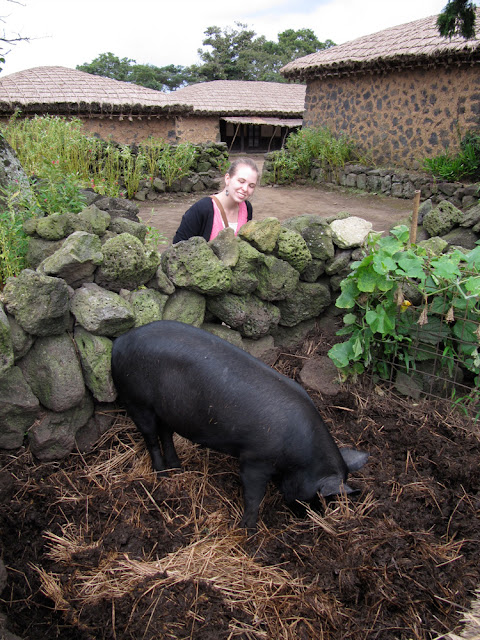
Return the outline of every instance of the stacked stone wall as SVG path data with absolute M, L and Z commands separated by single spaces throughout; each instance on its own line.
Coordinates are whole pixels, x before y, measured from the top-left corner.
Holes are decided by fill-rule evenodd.
M 324 219 L 307 215 L 281 223 L 274 218 L 246 223 L 237 236 L 228 228 L 209 244 L 199 236 L 172 246 L 161 255 L 146 244 L 147 228 L 137 220 L 138 207 L 129 201 L 90 194 L 91 204 L 79 214 L 57 214 L 29 221 L 25 227 L 29 237 L 28 268 L 7 281 L 0 301 L 0 448 L 15 449 L 24 445 L 25 434 L 35 459 L 46 461 L 63 458 L 76 448 L 87 451 L 111 422 L 116 392 L 111 379 L 110 360 L 113 339 L 134 327 L 164 318 L 189 323 L 212 332 L 268 362 L 276 358 L 279 349 L 299 342 L 314 326 L 315 320 L 330 307 L 372 224 L 355 218 Z
M 457 66 L 420 68 L 315 79 L 308 82 L 305 102 L 304 125 L 310 127 L 326 126 L 336 134 L 345 133 L 352 137 L 371 158 L 375 166 L 390 165 L 414 169 L 421 168 L 424 158 L 436 156 L 448 150 L 453 151 L 458 150 L 459 138 L 469 130 L 477 130 L 480 123 L 480 85 L 479 64 Z
M 311 179 L 318 184 L 332 184 L 377 194 L 406 199 L 412 199 L 417 189 L 421 192 L 421 201 L 431 199 L 434 204 L 446 200 L 458 207 L 465 208 L 474 205 L 478 202 L 480 185 L 476 183 L 449 182 L 438 180 L 422 172 L 402 170 L 395 168 L 378 169 L 358 164 L 348 164 L 344 167 L 329 171 L 326 171 L 314 163 L 310 175 Z M 264 171 L 269 169 L 269 164 L 266 160 Z

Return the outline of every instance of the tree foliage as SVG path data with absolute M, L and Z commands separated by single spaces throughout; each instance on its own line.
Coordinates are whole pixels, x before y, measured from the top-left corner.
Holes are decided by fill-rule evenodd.
M 217 80 L 257 80 L 281 82 L 285 80 L 279 71 L 289 61 L 335 45 L 331 40 L 320 42 L 311 29 L 287 30 L 278 34 L 278 41 L 269 41 L 263 36 L 259 36 L 245 24 L 236 21 L 235 27 L 222 28 L 215 26 L 208 27 L 204 33 L 203 47 L 197 51 L 201 63 L 188 67 L 172 64 L 160 68 L 150 64 L 138 64 L 130 58 L 119 58 L 110 52 L 101 54 L 91 62 L 75 67 L 79 70 L 96 75 L 133 83 L 157 90 L 168 91 L 197 82 Z
M 101 54 L 91 62 L 76 66 L 77 70 L 125 82 L 129 82 L 160 91 L 170 91 L 196 80 L 189 68 L 172 64 L 161 68 L 150 64 L 137 64 L 136 61 L 125 57 L 121 59 L 110 52 Z
M 466 39 L 475 37 L 475 3 L 469 0 L 449 0 L 447 4 L 437 18 L 437 27 L 441 35 L 450 38 L 457 34 L 461 35 Z

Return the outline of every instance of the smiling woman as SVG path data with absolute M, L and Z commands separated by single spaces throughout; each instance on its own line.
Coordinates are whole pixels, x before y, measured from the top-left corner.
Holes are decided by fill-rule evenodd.
M 212 196 L 203 198 L 190 207 L 183 216 L 181 223 L 173 239 L 173 244 L 194 236 L 202 236 L 208 241 L 216 237 L 221 230 L 227 227 L 232 228 L 236 235 L 242 225 L 252 219 L 252 206 L 248 199 L 253 193 L 257 184 L 259 173 L 258 168 L 254 161 L 249 158 L 238 158 L 230 167 L 225 176 L 225 188 L 220 192 Z

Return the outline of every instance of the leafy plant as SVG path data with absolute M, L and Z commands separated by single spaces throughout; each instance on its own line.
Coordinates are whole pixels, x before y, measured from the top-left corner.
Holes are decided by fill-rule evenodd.
M 59 165 L 59 161 L 53 161 L 52 165 L 44 168 L 41 179 L 37 179 L 32 182 L 35 190 L 39 207 L 46 214 L 70 212 L 77 213 L 81 211 L 86 206 L 86 200 L 80 191 L 82 184 L 78 177 L 72 174 L 66 174 L 61 171 Z
M 405 225 L 392 230 L 391 235 L 384 237 L 372 236 L 365 257 L 352 265 L 352 273 L 341 283 L 341 293 L 336 302 L 337 307 L 349 310 L 344 317 L 344 326 L 337 334 L 348 336 L 346 341 L 333 345 L 328 354 L 345 376 L 359 374 L 370 368 L 381 377 L 388 378 L 390 372 L 389 361 L 401 361 L 407 370 L 415 369 L 419 360 L 440 356 L 440 365 L 449 368 L 456 361 L 474 377 L 477 387 L 480 382 L 480 246 L 467 253 L 457 250 L 445 255 L 433 256 L 421 247 L 408 244 L 409 231 Z M 414 305 L 410 299 L 419 300 Z
M 334 136 L 326 126 L 318 128 L 306 128 L 290 135 L 287 139 L 284 149 L 273 152 L 270 156 L 272 167 L 272 182 L 280 184 L 289 183 L 300 177 L 309 177 L 313 163 L 325 169 L 333 169 L 344 166 L 346 162 L 359 158 L 354 142 L 344 135 Z
M 12 184 L 7 188 L 0 189 L 0 199 L 1 203 L 0 214 L 0 285 L 5 284 L 7 278 L 18 275 L 25 266 L 25 258 L 28 246 L 27 237 L 23 229 L 23 222 L 33 214 L 31 202 L 25 199 L 19 186 Z
M 167 188 L 171 187 L 174 181 L 188 175 L 190 169 L 194 162 L 196 156 L 197 150 L 193 144 L 189 143 L 181 143 L 177 145 L 168 145 L 163 148 L 158 160 L 158 166 L 161 177 L 164 179 Z
M 454 181 L 464 179 L 476 179 L 480 178 L 480 134 L 475 132 L 467 132 L 460 142 L 460 150 L 456 153 L 448 153 L 442 154 L 433 158 L 425 158 L 423 167 L 435 177 L 447 181 Z

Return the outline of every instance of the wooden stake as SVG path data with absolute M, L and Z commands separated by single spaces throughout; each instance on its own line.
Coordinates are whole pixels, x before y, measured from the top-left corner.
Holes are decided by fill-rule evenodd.
M 415 192 L 413 202 L 413 208 L 412 219 L 411 223 L 409 240 L 410 244 L 415 244 L 416 240 L 418 220 L 418 212 L 420 203 L 420 199 L 421 191 L 416 189 Z

